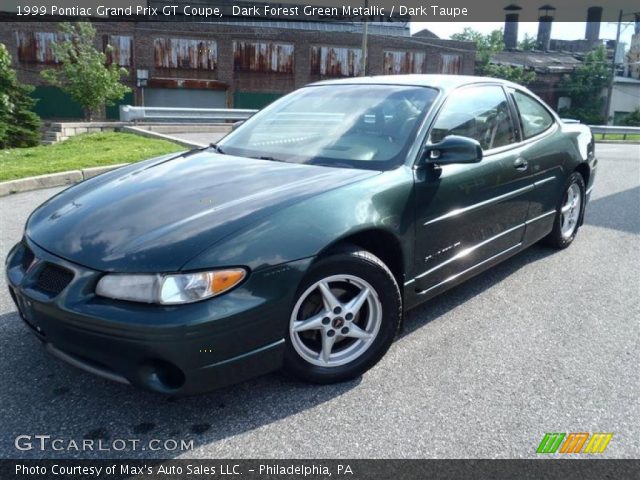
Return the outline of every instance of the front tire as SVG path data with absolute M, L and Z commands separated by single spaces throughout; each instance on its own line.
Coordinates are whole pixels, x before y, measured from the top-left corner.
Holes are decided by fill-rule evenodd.
M 568 178 L 564 188 L 562 197 L 556 208 L 556 214 L 553 229 L 549 235 L 544 239 L 544 243 L 554 248 L 563 249 L 569 246 L 575 238 L 578 232 L 584 211 L 585 203 L 585 184 L 582 175 L 578 172 L 573 172 Z
M 285 351 L 284 370 L 304 381 L 323 384 L 340 382 L 358 377 L 377 363 L 383 356 L 391 345 L 400 325 L 402 302 L 399 288 L 393 275 L 382 261 L 369 252 L 352 247 L 321 259 L 312 267 L 299 288 L 291 313 Z

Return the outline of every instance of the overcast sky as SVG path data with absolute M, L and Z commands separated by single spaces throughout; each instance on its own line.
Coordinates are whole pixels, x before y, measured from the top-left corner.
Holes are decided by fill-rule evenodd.
M 466 23 L 458 22 L 411 22 L 411 33 L 414 33 L 424 28 L 428 29 L 437 35 L 441 38 L 449 38 L 451 34 L 460 32 L 466 27 L 470 27 L 483 33 L 488 33 L 493 30 L 504 27 L 504 22 L 470 22 Z M 584 38 L 586 25 L 585 22 L 554 22 L 552 26 L 552 38 L 572 40 Z M 525 33 L 535 37 L 537 33 L 538 26 L 538 22 L 520 22 L 518 32 L 520 41 L 524 37 Z M 617 25 L 614 23 L 608 23 L 602 22 L 600 32 L 600 38 L 605 39 L 615 39 Z M 634 29 L 633 22 L 622 23 L 621 34 L 621 42 L 625 42 L 628 49 Z

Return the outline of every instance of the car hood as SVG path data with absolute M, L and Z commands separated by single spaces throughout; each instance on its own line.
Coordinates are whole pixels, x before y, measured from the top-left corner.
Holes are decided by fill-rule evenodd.
M 97 270 L 128 272 L 178 271 L 186 262 L 224 237 L 277 210 L 323 192 L 377 174 L 371 171 L 292 164 L 223 155 L 205 151 L 196 151 L 167 160 L 129 166 L 72 187 L 46 202 L 34 212 L 27 223 L 26 236 L 47 251 L 71 261 Z

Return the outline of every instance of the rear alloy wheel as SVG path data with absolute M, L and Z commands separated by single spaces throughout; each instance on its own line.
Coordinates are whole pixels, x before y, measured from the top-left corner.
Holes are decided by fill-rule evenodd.
M 571 237 L 578 226 L 581 211 L 582 199 L 582 193 L 578 184 L 573 182 L 569 187 L 565 195 L 565 199 L 560 211 L 561 217 L 561 234 L 564 239 L 567 239 Z
M 572 242 L 577 234 L 581 221 L 584 209 L 585 191 L 585 185 L 582 175 L 575 171 L 567 180 L 562 198 L 557 207 L 553 229 L 549 235 L 545 238 L 545 243 L 552 247 L 561 249 L 569 246 Z
M 392 342 L 399 324 L 401 304 L 398 287 L 392 274 L 380 260 L 368 252 L 353 249 L 320 260 L 307 277 L 293 307 L 290 318 L 285 359 L 285 369 L 301 379 L 318 383 L 332 383 L 357 377 L 377 362 L 384 354 Z

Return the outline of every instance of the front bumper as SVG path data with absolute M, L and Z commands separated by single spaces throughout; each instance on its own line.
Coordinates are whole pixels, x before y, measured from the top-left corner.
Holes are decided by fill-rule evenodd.
M 277 369 L 281 367 L 289 313 L 295 290 L 310 260 L 303 260 L 252 273 L 244 284 L 229 293 L 197 303 L 175 306 L 150 305 L 102 298 L 94 294 L 95 286 L 103 273 L 78 265 L 51 254 L 25 238 L 12 249 L 7 259 L 6 271 L 10 293 L 23 319 L 49 352 L 68 363 L 100 376 L 157 392 L 173 394 L 190 394 L 208 391 L 242 381 Z

